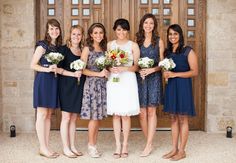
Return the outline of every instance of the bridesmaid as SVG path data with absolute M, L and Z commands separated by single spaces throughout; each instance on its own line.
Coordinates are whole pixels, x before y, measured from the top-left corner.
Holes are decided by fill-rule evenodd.
M 167 33 L 167 45 L 166 54 L 167 58 L 172 58 L 176 65 L 176 66 L 173 70 L 164 72 L 164 78 L 168 78 L 168 83 L 166 86 L 165 91 L 164 112 L 169 113 L 171 118 L 172 144 L 172 150 L 168 153 L 163 156 L 163 158 L 168 159 L 175 161 L 182 159 L 186 157 L 185 148 L 187 143 L 189 131 L 188 116 L 195 116 L 195 112 L 193 96 L 192 89 L 192 82 L 191 78 L 198 75 L 198 65 L 197 56 L 193 50 L 189 47 L 184 45 L 184 41 L 183 32 L 181 28 L 178 24 L 173 24 L 168 28 Z M 180 142 L 177 141 L 180 140 Z
M 62 115 L 62 118 L 60 128 L 61 135 L 63 146 L 63 151 L 64 155 L 70 158 L 75 158 L 83 154 L 77 150 L 75 146 L 75 137 L 76 125 L 77 115 L 80 114 L 81 110 L 83 90 L 84 83 L 85 79 L 84 75 L 81 76 L 81 71 L 70 70 L 70 66 L 71 62 L 76 61 L 74 60 L 80 59 L 81 53 L 84 43 L 84 31 L 82 27 L 77 25 L 71 27 L 70 31 L 70 35 L 67 41 L 67 44 L 61 48 L 61 52 L 64 56 L 64 60 L 60 64 L 60 68 L 58 68 L 58 73 L 61 74 L 59 80 L 59 98 Z M 80 78 L 80 85 L 77 84 L 78 78 Z
M 101 156 L 101 154 L 96 148 L 99 125 L 99 121 L 103 119 L 107 116 L 106 91 L 106 79 L 108 75 L 108 71 L 105 69 L 101 71 L 95 66 L 95 60 L 99 57 L 105 55 L 107 40 L 105 28 L 101 23 L 94 23 L 88 28 L 87 46 L 83 48 L 81 59 L 88 64 L 85 70 L 83 70 L 83 74 L 86 75 L 86 80 L 84 86 L 84 90 L 82 106 L 81 111 L 81 119 L 89 120 L 88 127 L 88 153 L 91 157 L 96 158 Z
M 31 63 L 31 68 L 37 72 L 35 76 L 33 92 L 33 105 L 37 110 L 36 126 L 36 130 L 39 141 L 40 148 L 39 149 L 39 155 L 49 158 L 55 158 L 59 156 L 59 154 L 51 151 L 49 148 L 49 135 L 51 123 L 51 117 L 52 111 L 59 107 L 58 100 L 58 95 L 57 86 L 58 78 L 56 78 L 54 72 L 56 72 L 57 66 L 50 63 L 45 59 L 45 54 L 52 52 L 58 52 L 58 48 L 62 43 L 61 28 L 59 22 L 55 19 L 49 19 L 46 25 L 46 30 L 44 40 L 36 42 L 36 49 L 32 58 Z
M 149 13 L 144 15 L 140 21 L 139 30 L 136 34 L 138 44 L 141 52 L 140 57 L 148 57 L 154 60 L 154 66 L 151 68 L 140 69 L 138 75 L 137 73 L 139 96 L 140 107 L 141 112 L 139 116 L 141 127 L 143 131 L 144 135 L 146 139 L 146 145 L 143 151 L 140 156 L 144 157 L 148 156 L 151 152 L 153 148 L 152 143 L 153 145 L 153 138 L 155 134 L 156 130 L 157 119 L 156 110 L 159 105 L 163 103 L 162 86 L 162 78 L 160 70 L 161 70 L 158 65 L 159 61 L 164 58 L 163 54 L 164 50 L 164 44 L 158 35 L 157 30 L 157 21 L 154 15 Z M 141 77 L 145 78 L 144 82 Z

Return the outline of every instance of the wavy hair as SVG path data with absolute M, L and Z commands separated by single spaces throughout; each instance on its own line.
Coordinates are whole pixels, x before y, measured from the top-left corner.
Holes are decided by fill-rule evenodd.
M 45 41 L 47 42 L 49 46 L 53 44 L 51 44 L 52 39 L 48 33 L 49 28 L 49 24 L 50 25 L 54 27 L 58 27 L 60 31 L 60 34 L 57 38 L 55 44 L 56 42 L 56 46 L 58 46 L 62 45 L 62 31 L 60 25 L 60 23 L 55 19 L 49 19 L 46 24 L 46 28 L 44 40 Z
M 180 53 L 184 48 L 184 38 L 182 28 L 181 29 L 180 25 L 176 24 L 173 24 L 169 26 L 167 30 L 167 48 L 165 53 L 169 52 L 173 52 L 173 45 L 169 40 L 169 33 L 170 29 L 171 29 L 179 34 L 179 42 L 178 46 L 176 50 L 176 53 Z
M 150 13 L 148 13 L 144 15 L 141 19 L 139 25 L 139 29 L 137 33 L 136 34 L 136 41 L 138 44 L 140 48 L 143 44 L 145 40 L 145 32 L 143 28 L 143 25 L 146 19 L 150 18 L 153 19 L 154 25 L 154 29 L 152 31 L 152 36 L 151 43 L 153 47 L 155 47 L 158 41 L 158 33 L 157 28 L 158 24 L 156 19 L 154 15 Z
M 80 42 L 79 45 L 80 50 L 82 50 L 84 46 L 85 38 L 84 33 L 84 29 L 79 25 L 73 25 L 73 27 L 72 25 L 70 29 L 70 33 L 69 37 L 66 42 L 67 47 L 71 48 L 70 47 L 72 46 L 71 39 L 71 34 L 74 29 L 76 29 L 80 30 L 82 37 Z
M 89 48 L 90 51 L 93 51 L 94 50 L 94 46 L 93 45 L 94 41 L 92 37 L 91 36 L 92 32 L 93 33 L 94 28 L 100 28 L 102 29 L 104 33 L 104 37 L 100 43 L 99 44 L 99 45 L 103 51 L 106 51 L 107 49 L 107 39 L 105 27 L 104 28 L 103 24 L 99 23 L 93 23 L 89 28 L 87 34 L 86 43 Z

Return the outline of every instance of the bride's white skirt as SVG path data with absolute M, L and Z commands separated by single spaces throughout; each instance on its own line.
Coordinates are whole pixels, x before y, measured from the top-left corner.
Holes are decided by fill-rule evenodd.
M 107 86 L 107 114 L 110 115 L 130 116 L 134 115 L 138 115 L 140 112 L 139 100 L 138 95 L 138 89 L 136 76 L 134 72 L 121 72 L 123 73 L 115 74 L 111 74 L 108 79 Z M 117 77 L 119 78 L 119 82 L 113 82 L 113 77 Z

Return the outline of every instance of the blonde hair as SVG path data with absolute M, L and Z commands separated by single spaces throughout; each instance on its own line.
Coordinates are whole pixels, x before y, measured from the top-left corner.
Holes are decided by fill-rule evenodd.
M 79 29 L 81 32 L 82 37 L 80 43 L 79 44 L 79 48 L 82 50 L 84 46 L 85 38 L 84 33 L 84 29 L 79 25 L 73 25 L 72 27 L 71 25 L 69 37 L 66 42 L 67 47 L 71 48 L 72 45 L 71 40 L 71 34 L 74 29 Z

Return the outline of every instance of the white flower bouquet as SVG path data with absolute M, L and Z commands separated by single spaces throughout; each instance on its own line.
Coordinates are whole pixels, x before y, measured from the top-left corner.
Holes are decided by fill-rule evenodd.
M 64 59 L 64 57 L 61 53 L 55 52 L 51 52 L 45 55 L 46 60 L 50 63 L 55 64 L 57 65 L 60 61 Z M 55 73 L 55 77 L 57 77 L 56 71 Z
M 95 63 L 97 67 L 101 70 L 102 70 L 107 67 L 111 65 L 111 63 L 107 58 L 106 56 L 101 56 L 95 60 Z
M 139 67 L 143 69 L 144 68 L 149 68 L 153 67 L 154 63 L 154 60 L 149 58 L 150 57 L 143 57 L 145 58 L 140 58 L 138 61 L 138 63 Z
M 142 57 L 144 58 L 140 58 L 138 61 L 138 64 L 141 69 L 149 68 L 153 67 L 154 63 L 154 60 L 149 58 L 150 57 Z M 146 77 L 142 77 L 142 82 L 144 82 L 145 78 Z
M 74 61 L 70 64 L 70 69 L 73 69 L 77 71 L 83 70 L 86 66 L 86 63 L 80 59 L 78 59 Z M 80 83 L 80 78 L 78 78 L 78 86 Z
M 60 53 L 55 52 L 51 52 L 47 54 L 46 53 L 45 57 L 47 60 L 49 62 L 53 64 L 56 64 L 57 65 L 60 61 L 64 59 L 64 56 Z
M 169 71 L 175 68 L 176 66 L 176 65 L 172 59 L 170 58 L 171 59 L 165 58 L 164 60 L 160 61 L 158 65 L 163 69 L 165 70 L 163 71 Z M 166 83 L 168 83 L 168 79 L 166 79 Z

